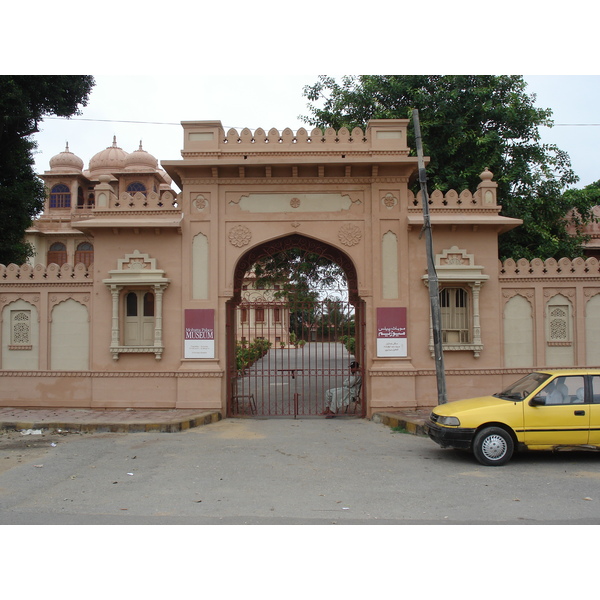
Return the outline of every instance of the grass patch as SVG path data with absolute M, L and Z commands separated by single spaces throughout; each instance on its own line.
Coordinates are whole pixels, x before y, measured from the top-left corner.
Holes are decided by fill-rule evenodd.
M 391 428 L 391 431 L 395 433 L 408 433 L 407 429 L 405 427 L 401 426 L 396 426 Z

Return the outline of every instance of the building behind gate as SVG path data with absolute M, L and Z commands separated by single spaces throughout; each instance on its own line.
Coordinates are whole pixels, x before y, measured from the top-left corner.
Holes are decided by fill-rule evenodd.
M 184 122 L 181 159 L 159 162 L 141 147 L 129 154 L 114 143 L 90 159 L 88 169 L 68 148 L 54 157 L 42 177 L 49 191 L 45 209 L 26 235 L 37 251 L 30 265 L 0 265 L 0 406 L 131 408 L 199 408 L 233 414 L 239 373 L 235 360 L 235 345 L 249 300 L 247 275 L 249 267 L 267 253 L 297 247 L 334 260 L 347 275 L 347 300 L 355 318 L 356 348 L 348 358 L 360 359 L 363 380 L 360 414 L 368 416 L 380 410 L 436 405 L 437 396 L 429 306 L 421 198 L 408 189 L 417 173 L 417 158 L 409 155 L 407 136 L 408 120 L 374 120 L 364 130 L 223 130 L 220 122 Z M 477 189 L 431 193 L 430 209 L 444 329 L 443 338 L 449 400 L 492 392 L 533 367 L 600 366 L 600 272 L 597 258 L 498 262 L 498 236 L 521 223 L 501 215 L 493 174 L 486 170 Z M 288 315 L 277 303 L 265 302 L 263 308 L 279 326 L 267 334 L 274 337 L 272 352 L 290 350 Z M 309 336 L 303 351 L 322 341 Z

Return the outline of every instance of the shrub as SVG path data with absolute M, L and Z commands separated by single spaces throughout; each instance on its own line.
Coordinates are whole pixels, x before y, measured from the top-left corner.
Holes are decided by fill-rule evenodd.
M 236 342 L 236 366 L 237 370 L 243 372 L 258 360 L 267 354 L 272 345 L 270 342 L 262 338 L 257 338 L 250 344 L 244 340 Z
M 351 355 L 355 355 L 355 338 L 351 336 L 344 335 L 339 338 L 340 342 L 344 345 L 346 349 Z

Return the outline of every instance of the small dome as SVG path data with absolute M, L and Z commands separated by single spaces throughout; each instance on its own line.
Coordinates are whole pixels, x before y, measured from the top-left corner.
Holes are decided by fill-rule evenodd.
M 493 178 L 493 173 L 486 167 L 484 171 L 480 174 L 480 179 L 483 181 L 491 181 Z
M 140 141 L 139 149 L 129 154 L 125 160 L 125 169 L 133 171 L 145 171 L 150 170 L 154 171 L 158 168 L 158 163 L 157 159 L 142 148 L 142 142 Z
M 52 171 L 61 172 L 65 172 L 82 171 L 84 165 L 83 160 L 71 152 L 69 151 L 68 142 L 64 151 L 51 158 L 49 162 Z
M 115 171 L 123 170 L 128 153 L 117 146 L 116 137 L 115 135 L 112 145 L 94 155 L 90 161 L 89 166 L 90 176 L 95 177 L 101 174 L 109 174 Z

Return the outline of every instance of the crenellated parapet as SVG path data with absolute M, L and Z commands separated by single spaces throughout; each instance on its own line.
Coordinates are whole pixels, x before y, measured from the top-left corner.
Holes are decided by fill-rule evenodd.
M 444 193 L 440 190 L 435 190 L 429 193 L 429 207 L 430 211 L 439 210 L 437 211 L 454 210 L 468 211 L 473 209 L 482 210 L 488 210 L 498 213 L 501 209 L 497 202 L 497 183 L 492 180 L 494 174 L 487 169 L 480 174 L 481 182 L 478 186 L 477 190 L 473 193 L 469 190 L 464 190 L 459 193 L 454 190 L 450 190 Z M 408 207 L 409 211 L 422 212 L 422 192 L 420 191 L 415 195 L 409 189 L 408 196 Z
M 33 266 L 26 263 L 20 266 L 12 263 L 7 266 L 0 264 L 0 284 L 53 283 L 91 282 L 93 279 L 93 264 L 88 267 L 82 263 L 76 265 L 68 264 L 64 264 L 61 266 L 52 263 L 47 266 L 40 264 Z
M 122 192 L 114 201 L 111 207 L 115 210 L 123 211 L 134 210 L 149 210 L 164 211 L 178 208 L 177 198 L 173 191 L 169 190 L 165 190 L 160 193 L 156 192 L 149 192 L 146 196 L 140 192 L 133 194 Z
M 96 215 L 101 212 L 108 210 L 121 212 L 136 211 L 142 211 L 146 212 L 153 211 L 164 212 L 177 209 L 178 205 L 177 195 L 170 189 L 159 189 L 155 191 L 141 192 L 139 191 L 132 193 L 123 190 L 118 196 L 115 192 L 112 185 L 110 176 L 104 175 L 99 176 L 99 183 L 94 187 L 95 207 L 87 217 Z
M 530 261 L 524 258 L 516 260 L 510 259 L 499 263 L 499 279 L 561 278 L 566 280 L 583 277 L 583 278 L 596 279 L 600 276 L 600 262 L 594 256 L 586 259 L 578 258 L 572 260 L 567 258 L 562 258 L 558 260 L 551 258 L 544 260 L 537 258 Z
M 468 228 L 475 232 L 483 227 L 494 230 L 498 235 L 522 224 L 522 220 L 507 217 L 500 215 L 502 207 L 498 204 L 497 193 L 497 183 L 493 181 L 493 173 L 486 168 L 480 175 L 481 182 L 474 193 L 469 190 L 464 190 L 459 193 L 453 189 L 444 193 L 440 190 L 435 190 L 428 194 L 428 206 L 432 227 L 450 227 L 454 232 L 458 228 Z M 421 229 L 424 223 L 422 194 L 420 190 L 416 195 L 408 189 L 407 198 L 408 226 L 409 230 L 416 228 Z
M 280 131 L 274 127 L 267 131 L 259 128 L 253 132 L 246 127 L 240 133 L 234 128 L 229 129 L 225 134 L 223 140 L 223 144 L 283 144 L 347 144 L 363 145 L 369 142 L 368 133 L 357 127 L 351 131 L 344 126 L 338 130 L 331 128 L 322 129 L 316 128 L 308 131 L 302 127 L 295 132 L 289 128 Z
M 246 127 L 240 131 L 234 128 L 225 130 L 220 121 L 203 121 L 183 122 L 184 134 L 184 147 L 182 151 L 183 158 L 191 158 L 197 155 L 218 151 L 227 153 L 240 151 L 268 153 L 273 152 L 307 152 L 345 149 L 349 151 L 368 151 L 372 150 L 391 151 L 408 156 L 407 131 L 409 119 L 395 119 L 393 120 L 371 120 L 365 130 L 358 127 L 351 130 L 343 126 L 338 130 L 331 128 L 315 128 L 311 130 L 301 128 L 296 131 L 286 128 L 281 131 L 275 128 L 267 130 L 258 128 L 253 131 Z

